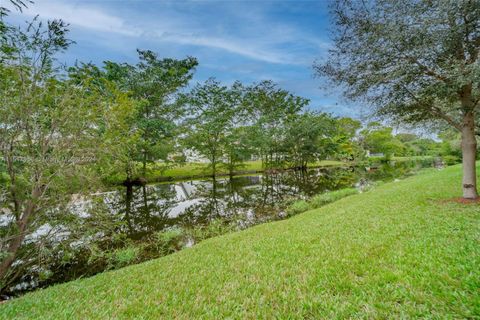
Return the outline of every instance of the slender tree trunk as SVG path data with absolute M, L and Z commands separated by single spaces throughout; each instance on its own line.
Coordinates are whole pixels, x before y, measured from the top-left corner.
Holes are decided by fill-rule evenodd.
M 26 235 L 26 230 L 28 226 L 28 221 L 30 217 L 36 209 L 35 202 L 37 195 L 38 191 L 34 191 L 34 199 L 29 200 L 23 213 L 21 218 L 17 222 L 18 233 L 17 234 L 10 243 L 7 250 L 7 257 L 1 262 L 0 267 L 0 280 L 5 278 L 11 266 L 15 260 L 18 252 L 24 239 Z
M 147 153 L 146 149 L 143 153 L 142 165 L 143 165 L 142 171 L 143 173 L 142 172 L 143 177 L 146 177 L 146 171 L 147 157 Z
M 216 176 L 216 157 L 217 156 L 213 155 L 212 160 L 212 177 L 215 178 Z
M 463 197 L 469 199 L 476 199 L 478 196 L 476 185 L 476 160 L 477 144 L 475 134 L 475 117 L 473 112 L 467 112 L 464 117 L 461 135 L 462 133 L 462 154 L 463 176 Z

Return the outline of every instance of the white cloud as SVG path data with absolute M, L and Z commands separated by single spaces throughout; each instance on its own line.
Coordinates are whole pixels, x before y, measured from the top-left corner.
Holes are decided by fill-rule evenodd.
M 130 26 L 122 19 L 104 12 L 99 9 L 91 7 L 83 7 L 70 3 L 66 3 L 55 1 L 47 1 L 37 5 L 33 5 L 24 11 L 24 13 L 31 16 L 40 15 L 41 18 L 50 19 L 61 19 L 75 26 L 102 32 L 110 32 L 130 36 L 138 36 L 141 32 Z
M 50 19 L 60 18 L 71 24 L 72 28 L 77 27 L 93 31 L 108 33 L 156 41 L 162 41 L 179 44 L 219 49 L 259 61 L 278 64 L 303 65 L 308 65 L 312 62 L 307 56 L 300 59 L 292 46 L 286 45 L 287 41 L 296 41 L 320 49 L 325 48 L 325 43 L 314 37 L 308 37 L 287 25 L 276 25 L 270 28 L 269 32 L 261 32 L 263 22 L 258 14 L 250 17 L 250 21 L 245 21 L 245 28 L 249 34 L 248 38 L 237 35 L 214 32 L 204 26 L 192 23 L 188 16 L 175 15 L 174 16 L 159 12 L 158 18 L 153 21 L 129 21 L 132 17 L 125 18 L 106 12 L 103 8 L 84 3 L 75 3 L 71 1 L 51 0 L 36 4 L 27 9 L 24 13 L 31 16 L 39 14 L 41 18 Z M 258 31 L 252 34 L 252 30 Z M 246 20 L 248 15 L 244 15 Z
M 163 35 L 159 37 L 164 40 L 180 44 L 202 46 L 225 50 L 226 51 L 240 55 L 257 60 L 271 63 L 296 64 L 293 58 L 284 54 L 279 54 L 273 51 L 263 49 L 252 43 L 244 43 L 240 40 L 211 37 L 190 35 L 186 34 L 171 34 L 169 35 Z

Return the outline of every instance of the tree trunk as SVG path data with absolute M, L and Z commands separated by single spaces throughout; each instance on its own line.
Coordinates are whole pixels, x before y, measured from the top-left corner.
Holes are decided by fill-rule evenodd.
M 147 152 L 146 149 L 143 153 L 142 166 L 143 164 L 142 169 L 143 178 L 144 177 L 146 177 L 146 172 L 147 156 Z
M 28 225 L 28 221 L 33 212 L 37 209 L 34 203 L 37 197 L 33 197 L 35 198 L 29 201 L 21 218 L 17 222 L 18 232 L 9 245 L 7 251 L 8 256 L 1 262 L 0 267 L 0 280 L 4 279 L 8 272 L 11 266 L 15 260 L 18 252 L 26 235 L 26 230 Z M 37 191 L 34 191 L 34 195 L 37 195 Z
M 216 176 L 216 158 L 215 154 L 212 158 L 212 177 L 215 178 Z
M 478 196 L 476 185 L 476 156 L 477 146 L 475 134 L 475 117 L 473 112 L 467 112 L 464 117 L 462 127 L 462 143 L 461 141 L 462 149 L 463 181 L 463 197 L 469 199 L 476 199 Z

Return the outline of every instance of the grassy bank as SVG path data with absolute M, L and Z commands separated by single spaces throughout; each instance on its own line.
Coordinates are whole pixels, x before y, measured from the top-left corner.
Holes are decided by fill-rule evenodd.
M 181 166 L 177 166 L 169 168 L 158 165 L 149 167 L 147 174 L 145 178 L 150 182 L 157 182 L 190 179 L 210 177 L 212 173 L 211 169 L 207 163 L 188 163 Z M 234 175 L 241 175 L 251 173 L 258 173 L 264 171 L 261 161 L 246 161 L 243 165 L 234 172 Z M 318 167 L 341 166 L 346 164 L 344 162 L 332 160 L 323 160 L 309 165 L 309 167 Z M 217 170 L 217 175 L 228 175 L 229 173 L 225 167 L 220 166 Z
M 288 220 L 260 225 L 246 230 L 207 240 L 191 248 L 156 260 L 38 291 L 0 305 L 0 316 L 5 319 L 138 318 L 148 319 L 169 318 L 215 319 L 222 318 L 248 319 L 267 318 L 369 318 L 475 318 L 480 316 L 480 209 L 478 205 L 464 205 L 442 201 L 460 195 L 460 166 L 453 166 L 440 171 L 429 169 L 416 176 L 397 182 L 387 183 L 369 192 L 350 196 L 320 208 L 296 216 Z
M 148 164 L 146 174 L 143 178 L 148 182 L 161 182 L 176 181 L 207 178 L 212 177 L 212 171 L 208 163 L 187 163 L 183 165 L 167 166 L 160 164 Z M 381 161 L 385 158 L 379 157 L 372 157 L 359 162 L 348 162 L 333 160 L 324 160 L 309 164 L 308 168 L 336 167 L 345 166 L 354 166 L 362 163 L 377 162 Z M 235 176 L 264 172 L 265 170 L 262 166 L 262 161 L 247 161 L 232 174 Z M 413 156 L 411 157 L 394 157 L 390 160 L 403 162 L 410 161 L 431 160 L 432 156 Z M 113 184 L 121 184 L 127 177 L 120 175 L 111 178 L 109 182 Z M 223 166 L 217 168 L 217 176 L 224 176 L 229 175 L 229 171 Z

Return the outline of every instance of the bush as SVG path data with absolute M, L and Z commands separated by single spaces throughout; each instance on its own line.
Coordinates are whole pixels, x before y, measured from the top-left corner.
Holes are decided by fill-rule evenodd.
M 126 266 L 135 263 L 139 256 L 141 249 L 139 246 L 130 245 L 129 246 L 115 250 L 108 255 L 108 263 L 111 268 L 118 268 Z
M 206 225 L 201 227 L 196 227 L 187 231 L 187 234 L 197 242 L 209 238 L 225 234 L 231 232 L 235 230 L 235 226 L 219 219 L 215 219 L 211 221 Z
M 300 200 L 291 204 L 286 210 L 286 211 L 289 216 L 301 213 L 309 210 L 310 208 L 310 206 L 308 202 L 304 200 Z
M 169 230 L 157 232 L 155 235 L 155 244 L 158 251 L 163 254 L 167 254 L 177 250 L 181 247 L 182 240 L 184 237 L 184 232 L 180 228 L 175 228 Z
M 454 165 L 461 162 L 459 157 L 452 155 L 445 155 L 447 156 L 443 156 L 442 159 L 446 165 Z

